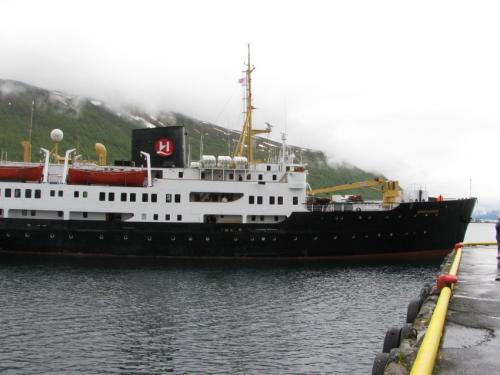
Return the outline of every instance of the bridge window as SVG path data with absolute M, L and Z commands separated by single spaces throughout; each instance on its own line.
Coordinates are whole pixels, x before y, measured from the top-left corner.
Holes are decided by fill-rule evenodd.
M 263 202 L 263 197 L 261 196 L 257 196 L 257 204 L 262 204 Z
M 283 196 L 278 196 L 278 200 L 277 201 L 278 205 L 283 205 Z
M 135 202 L 136 200 L 136 193 L 130 193 L 130 200 L 131 202 Z
M 148 202 L 148 195 L 147 193 L 143 193 L 142 196 L 142 202 Z
M 269 199 L 269 203 L 270 205 L 274 205 L 275 203 L 275 198 L 274 196 L 270 196 Z
M 271 166 L 269 165 L 267 165 L 267 171 L 271 171 Z
M 99 195 L 99 201 L 105 201 L 105 192 L 100 192 Z
M 63 192 L 64 191 L 60 190 L 58 192 L 58 197 L 63 197 Z
M 110 192 L 109 194 L 108 192 L 108 200 L 110 201 L 114 201 L 115 196 L 114 192 Z
M 74 198 L 78 198 L 79 196 L 79 191 L 74 191 Z
M 156 195 L 155 193 L 151 195 L 151 202 L 156 203 L 157 201 L 157 193 Z
M 5 190 L 5 194 L 4 194 L 6 198 L 10 198 L 11 196 L 11 190 L 10 188 L 6 188 Z
M 178 176 L 179 178 L 183 178 L 183 173 L 181 170 L 179 173 L 178 171 Z
M 88 192 L 86 191 L 85 190 L 82 194 L 83 198 L 87 198 L 88 196 Z
M 275 181 L 277 180 L 277 175 L 275 174 L 272 175 L 272 180 Z
M 295 196 L 293 198 L 293 205 L 298 205 L 298 198 L 299 197 Z
M 175 203 L 180 203 L 181 199 L 181 195 L 179 194 L 175 194 Z
M 54 197 L 55 195 L 55 190 L 50 190 L 50 197 Z
M 178 214 L 177 217 L 177 221 L 182 221 L 182 215 Z
M 249 195 L 249 204 L 255 204 L 255 198 L 252 194 L 250 197 Z
M 156 222 L 158 219 L 158 214 L 154 214 L 153 217 L 153 218 Z
M 263 178 L 263 175 L 261 174 L 258 175 L 258 179 L 260 182 Z
M 32 190 L 30 189 L 26 189 L 25 192 L 25 198 L 31 198 L 32 194 Z
M 21 189 L 14 189 L 14 197 L 16 198 L 20 198 L 21 196 Z
M 127 200 L 127 193 L 121 193 L 121 201 L 124 202 Z
M 36 189 L 35 192 L 35 197 L 36 199 L 40 199 L 41 197 L 41 191 L 40 189 Z
M 166 201 L 167 203 L 171 203 L 172 201 L 172 195 L 170 194 L 166 194 Z
M 165 219 L 166 221 L 170 221 L 170 214 L 165 214 Z

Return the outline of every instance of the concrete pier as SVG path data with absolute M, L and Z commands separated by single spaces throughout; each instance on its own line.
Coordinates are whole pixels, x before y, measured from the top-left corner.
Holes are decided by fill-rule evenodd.
M 500 371 L 500 281 L 496 281 L 497 273 L 497 247 L 482 247 L 464 248 L 458 275 L 458 281 L 453 291 L 453 297 L 448 309 L 445 331 L 434 374 L 446 375 L 450 374 L 493 374 Z

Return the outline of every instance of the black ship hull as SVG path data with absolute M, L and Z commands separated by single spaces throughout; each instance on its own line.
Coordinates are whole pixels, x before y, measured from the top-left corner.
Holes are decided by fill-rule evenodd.
M 9 219 L 0 219 L 0 254 L 29 254 L 162 257 L 170 258 L 263 258 L 395 259 L 440 259 L 450 251 L 456 243 L 463 240 L 476 200 L 472 198 L 452 201 L 403 203 L 391 211 L 364 211 L 312 212 L 294 213 L 286 221 L 276 224 L 157 223 L 122 222 Z

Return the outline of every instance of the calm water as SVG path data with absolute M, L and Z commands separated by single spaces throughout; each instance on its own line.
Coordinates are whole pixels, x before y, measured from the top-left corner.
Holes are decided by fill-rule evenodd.
M 381 350 L 385 332 L 390 326 L 404 324 L 407 303 L 416 296 L 425 282 L 432 282 L 438 271 L 438 265 L 346 266 L 315 263 L 252 262 L 182 263 L 166 265 L 101 265 L 47 262 L 16 263 L 3 261 L 0 265 L 0 372 L 5 373 L 219 373 L 291 374 L 306 373 L 370 373 L 374 355 Z M 473 224 L 470 228 L 467 239 L 491 241 L 494 236 L 494 226 L 485 224 Z

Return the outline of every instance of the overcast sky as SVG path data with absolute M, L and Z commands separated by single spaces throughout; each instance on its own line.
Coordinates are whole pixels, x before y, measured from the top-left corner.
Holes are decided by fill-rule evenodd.
M 160 109 L 176 111 L 238 130 L 241 126 L 241 88 L 238 83 L 246 56 L 246 44 L 251 43 L 254 71 L 255 127 L 264 127 L 265 120 L 275 125 L 273 138 L 278 139 L 286 123 L 290 143 L 323 150 L 335 162 L 346 160 L 367 170 L 378 171 L 406 186 L 415 184 L 424 186 L 433 194 L 455 197 L 469 196 L 472 178 L 472 194 L 479 197 L 480 208 L 500 208 L 500 6 L 498 2 L 474 1 L 214 1 L 25 1 L 3 0 L 0 4 L 0 78 L 19 80 L 49 89 L 57 89 L 118 103 L 139 104 L 152 111 Z

